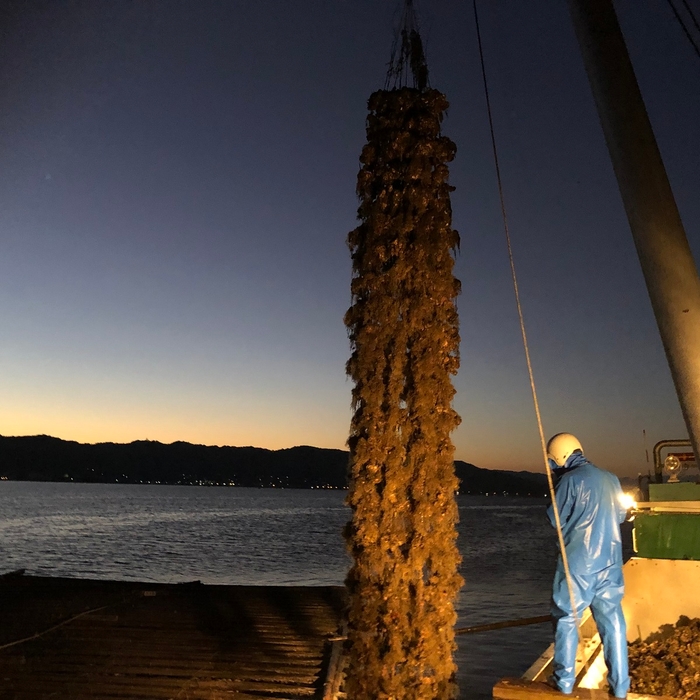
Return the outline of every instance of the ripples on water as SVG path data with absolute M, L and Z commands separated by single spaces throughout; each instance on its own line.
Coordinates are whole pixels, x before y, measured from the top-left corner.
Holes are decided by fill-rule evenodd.
M 31 574 L 177 582 L 197 580 L 213 584 L 342 584 L 346 562 L 339 531 L 347 517 L 340 492 L 158 486 L 3 482 L 0 486 L 0 547 L 4 569 L 25 568 Z
M 0 482 L 0 572 L 23 568 L 30 574 L 92 578 L 177 582 L 197 580 L 212 584 L 342 585 L 349 562 L 340 533 L 349 516 L 340 491 L 46 483 Z M 555 537 L 544 516 L 544 500 L 497 497 L 459 496 L 459 545 L 463 556 L 462 573 L 466 582 L 459 601 L 460 627 L 507 619 L 548 614 L 549 593 L 556 555 Z M 520 675 L 550 642 L 549 624 L 463 636 L 459 640 L 458 662 L 461 698 L 486 698 L 498 677 Z

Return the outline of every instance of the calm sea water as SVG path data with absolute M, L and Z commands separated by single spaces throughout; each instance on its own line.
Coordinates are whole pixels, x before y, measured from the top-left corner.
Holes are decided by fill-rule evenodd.
M 0 481 L 0 572 L 23 568 L 30 574 L 165 582 L 200 581 L 213 584 L 269 584 L 342 585 L 349 563 L 340 534 L 349 514 L 341 491 L 37 483 Z M 497 497 L 459 496 L 459 545 L 463 556 L 462 573 L 467 582 L 459 600 L 460 627 L 508 619 L 547 614 L 556 550 L 555 537 L 544 516 L 544 500 Z M 499 677 L 520 675 L 552 640 L 549 624 L 461 636 L 459 640 L 458 662 L 461 698 L 486 698 Z

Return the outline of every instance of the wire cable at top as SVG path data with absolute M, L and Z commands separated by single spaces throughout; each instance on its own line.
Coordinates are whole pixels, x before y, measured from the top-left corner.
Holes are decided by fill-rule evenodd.
M 671 0 L 666 0 L 672 10 L 675 17 L 699 58 L 700 58 L 700 47 L 693 37 L 686 25 L 684 20 Z M 700 27 L 696 18 L 692 10 L 686 1 L 687 0 L 682 0 L 683 3 L 697 29 L 700 30 Z
M 697 30 L 700 32 L 700 24 L 694 13 L 692 9 L 686 0 L 682 0 L 683 5 L 690 16 Z
M 412 81 L 412 87 L 420 90 L 424 90 L 430 87 L 429 74 L 424 48 L 420 33 L 417 15 L 413 0 L 403 0 L 404 6 L 399 28 L 396 33 L 392 46 L 391 55 L 385 83 L 385 90 L 407 87 Z
M 580 623 L 563 535 L 552 475 L 547 456 L 547 449 L 528 344 L 517 279 L 506 211 L 503 188 L 494 128 L 488 83 L 486 73 L 482 41 L 477 6 L 477 0 L 473 0 L 473 6 L 482 77 L 487 110 L 491 142 L 496 174 L 501 212 L 520 327 L 531 390 L 545 468 L 552 504 L 560 551 L 575 624 L 580 641 Z

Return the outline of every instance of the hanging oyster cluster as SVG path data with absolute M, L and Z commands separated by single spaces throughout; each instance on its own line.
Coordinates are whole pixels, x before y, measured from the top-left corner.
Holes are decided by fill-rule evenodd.
M 377 91 L 370 97 L 366 144 L 362 152 L 357 186 L 360 224 L 348 238 L 353 263 L 352 304 L 345 317 L 353 352 L 346 368 L 354 383 L 350 438 L 351 480 L 348 501 L 353 513 L 345 535 L 354 562 L 347 579 L 350 596 L 348 645 L 347 696 L 355 700 L 444 699 L 456 697 L 454 652 L 454 600 L 463 581 L 458 573 L 456 483 L 450 434 L 460 421 L 451 404 L 455 392 L 450 379 L 459 367 L 459 333 L 455 298 L 461 287 L 453 275 L 454 252 L 460 240 L 452 226 L 448 166 L 456 151 L 453 141 L 441 135 L 441 121 L 449 102 L 438 90 L 406 88 Z

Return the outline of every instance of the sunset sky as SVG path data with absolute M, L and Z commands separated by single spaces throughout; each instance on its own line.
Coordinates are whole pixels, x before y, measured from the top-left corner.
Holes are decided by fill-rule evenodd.
M 356 222 L 355 184 L 369 94 L 383 85 L 399 4 L 396 0 L 42 1 L 16 4 L 1 18 L 0 70 L 0 435 L 46 434 L 84 442 L 154 440 L 280 448 L 303 444 L 343 449 L 349 428 L 351 385 L 343 369 L 350 350 L 342 317 L 350 302 L 350 261 L 345 238 Z M 646 428 L 649 443 L 686 435 L 565 2 L 530 0 L 525 3 L 481 2 L 483 32 L 512 238 L 546 433 L 574 431 L 594 461 L 624 476 L 647 470 L 641 431 Z M 433 84 L 452 102 L 443 130 L 459 147 L 452 169 L 454 225 L 463 238 L 455 269 L 464 286 L 460 301 L 462 363 L 455 404 L 464 421 L 454 435 L 457 457 L 487 468 L 543 469 L 508 267 L 491 155 L 471 4 L 462 0 L 424 1 L 418 5 Z M 630 51 L 696 260 L 700 251 L 700 62 L 664 0 L 616 3 Z

